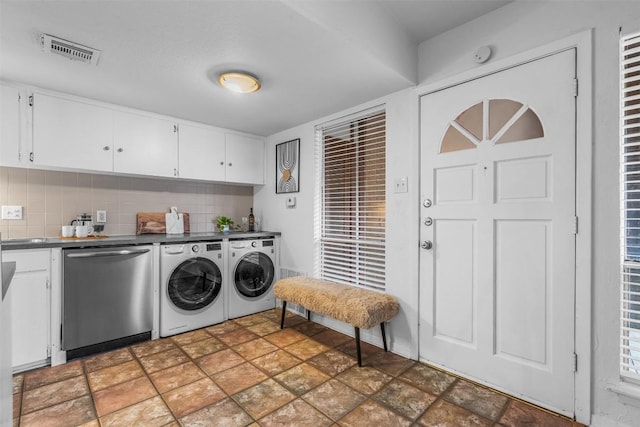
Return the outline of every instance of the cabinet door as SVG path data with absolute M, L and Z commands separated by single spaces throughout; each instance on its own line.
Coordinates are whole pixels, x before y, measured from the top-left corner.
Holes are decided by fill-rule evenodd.
M 240 135 L 227 133 L 226 136 L 226 181 L 235 183 L 264 184 L 264 140 L 262 139 Z
M 50 296 L 48 290 L 50 271 L 50 255 L 49 250 L 36 250 L 32 251 L 3 251 L 3 261 L 16 261 L 16 271 L 10 287 L 12 344 L 12 366 L 29 368 L 45 364 L 48 356 L 48 351 L 50 331 Z
M 23 166 L 27 164 L 28 152 L 26 156 L 22 148 L 20 111 L 21 109 L 20 96 L 20 92 L 18 88 L 4 85 L 0 85 L 0 165 L 7 166 Z
M 225 181 L 225 136 L 223 132 L 215 128 L 199 127 L 181 124 L 179 128 L 179 177 L 184 178 L 218 181 Z
M 111 110 L 84 102 L 66 99 L 41 93 L 34 93 L 33 110 L 33 165 L 39 165 L 99 171 L 112 171 L 113 161 L 112 145 L 113 139 L 113 115 Z
M 124 112 L 114 111 L 114 171 L 119 172 L 143 175 L 173 177 L 177 172 L 177 127 L 173 122 L 153 117 L 145 116 Z

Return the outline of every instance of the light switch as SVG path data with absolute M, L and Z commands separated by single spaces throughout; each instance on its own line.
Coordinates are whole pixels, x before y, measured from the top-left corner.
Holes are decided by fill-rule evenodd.
M 395 193 L 404 193 L 408 192 L 408 177 L 404 177 L 402 178 L 396 179 L 395 184 Z
M 23 207 L 15 205 L 2 205 L 1 220 L 21 220 L 23 217 Z

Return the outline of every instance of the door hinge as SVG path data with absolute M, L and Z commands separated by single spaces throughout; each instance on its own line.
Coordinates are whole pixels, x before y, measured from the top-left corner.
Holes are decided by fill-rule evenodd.
M 576 353 L 572 353 L 572 364 L 573 372 L 577 372 L 578 368 L 578 357 Z
M 48 277 L 46 280 L 46 288 L 49 289 L 51 287 L 50 280 Z
M 51 357 L 52 352 L 52 348 L 51 345 L 47 345 L 47 348 L 46 353 L 47 357 Z
M 174 124 L 174 128 L 173 126 L 174 130 L 173 129 L 174 133 L 177 133 L 178 131 L 178 125 Z
M 30 162 L 34 162 L 34 153 L 32 152 L 30 152 L 29 156 L 29 160 Z
M 578 234 L 578 231 L 579 221 L 577 216 L 574 216 L 573 221 L 573 234 L 576 235 Z
M 28 98 L 28 104 L 31 108 L 34 104 L 34 96 L 32 95 L 31 94 Z
M 577 78 L 574 78 L 573 81 L 572 85 L 573 91 L 573 96 L 576 97 L 578 96 L 578 91 L 579 83 Z

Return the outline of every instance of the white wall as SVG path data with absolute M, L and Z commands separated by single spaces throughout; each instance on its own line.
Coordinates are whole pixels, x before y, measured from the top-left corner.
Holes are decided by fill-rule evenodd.
M 263 218 L 263 228 L 282 232 L 281 247 L 281 266 L 311 275 L 315 272 L 314 201 L 316 181 L 316 166 L 314 154 L 314 129 L 316 125 L 377 105 L 385 104 L 387 116 L 387 268 L 387 291 L 401 301 L 401 312 L 390 324 L 391 351 L 413 358 L 417 358 L 417 318 L 418 248 L 417 231 L 418 208 L 414 201 L 418 194 L 418 146 L 412 142 L 417 138 L 414 132 L 417 113 L 417 99 L 411 90 L 405 90 L 355 108 L 296 127 L 269 137 L 267 141 L 266 185 L 254 192 L 254 202 L 257 214 Z M 275 193 L 275 144 L 300 137 L 300 192 L 287 195 Z M 409 177 L 409 192 L 396 194 L 392 191 L 394 179 Z M 363 332 L 363 339 L 381 346 L 378 329 Z M 350 326 L 323 319 L 322 322 L 348 333 L 353 333 Z M 297 204 L 293 210 L 285 207 L 286 196 L 296 196 Z
M 553 1 L 549 2 L 515 2 L 482 17 L 421 44 L 419 62 L 419 80 L 421 85 L 431 85 L 451 76 L 481 67 L 472 61 L 474 51 L 483 44 L 493 47 L 492 61 L 503 59 L 593 28 L 594 32 L 593 169 L 593 223 L 581 226 L 591 227 L 593 238 L 591 277 L 593 304 L 591 315 L 592 333 L 592 367 L 579 365 L 579 369 L 591 369 L 592 425 L 636 425 L 640 417 L 640 408 L 623 404 L 606 386 L 618 383 L 619 271 L 619 222 L 618 179 L 618 55 L 619 27 L 640 20 L 640 1 Z M 418 242 L 416 238 L 418 229 L 419 179 L 417 123 L 417 98 L 414 91 L 403 91 L 379 100 L 387 103 L 388 123 L 387 201 L 388 269 L 388 290 L 402 301 L 401 316 L 392 322 L 393 351 L 412 357 L 417 356 L 417 330 Z M 314 144 L 314 125 L 363 109 L 377 103 L 373 102 L 305 124 L 269 137 L 267 147 L 267 185 L 255 191 L 254 202 L 265 223 L 265 228 L 282 231 L 281 261 L 284 267 L 312 273 L 314 269 L 313 210 L 315 181 Z M 301 137 L 301 191 L 295 195 L 298 202 L 296 209 L 285 209 L 285 195 L 275 195 L 275 144 Z M 394 179 L 408 176 L 409 194 L 394 194 L 392 188 Z
M 606 390 L 607 385 L 618 383 L 619 271 L 619 246 L 618 155 L 618 54 L 619 27 L 640 19 L 640 2 L 600 1 L 596 2 L 554 1 L 550 2 L 515 2 L 487 15 L 421 44 L 420 49 L 420 82 L 424 84 L 436 82 L 447 76 L 480 67 L 472 62 L 473 52 L 481 45 L 492 45 L 494 55 L 492 62 L 594 27 L 594 96 L 593 125 L 594 129 L 593 158 L 593 221 L 591 225 L 593 236 L 591 283 L 593 300 L 592 317 L 592 425 L 638 425 L 640 409 L 620 403 L 616 394 Z

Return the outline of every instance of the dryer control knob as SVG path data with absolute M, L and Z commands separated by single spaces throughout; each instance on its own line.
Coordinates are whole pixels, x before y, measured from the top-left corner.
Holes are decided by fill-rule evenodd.
M 192 246 L 192 250 L 194 253 L 198 253 L 200 249 L 198 245 L 194 245 Z
M 253 241 L 251 244 L 252 247 L 255 248 L 259 245 L 258 244 L 256 241 Z

